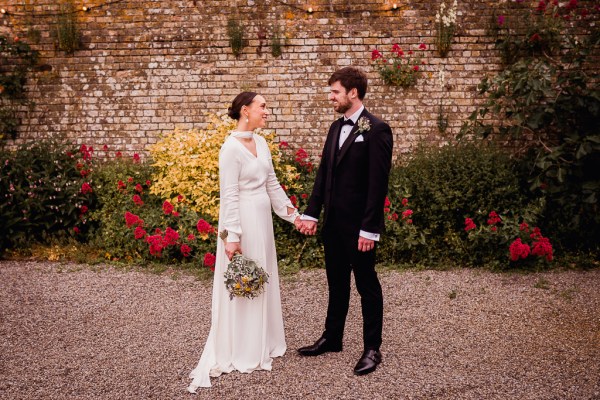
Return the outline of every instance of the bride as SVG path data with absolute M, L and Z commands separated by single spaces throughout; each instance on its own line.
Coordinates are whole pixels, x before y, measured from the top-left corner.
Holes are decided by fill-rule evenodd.
M 211 387 L 210 378 L 235 370 L 246 373 L 256 370 L 272 370 L 272 358 L 282 356 L 286 350 L 271 209 L 280 217 L 298 227 L 300 223 L 299 215 L 276 178 L 268 145 L 263 137 L 253 133 L 254 129 L 264 127 L 269 114 L 264 97 L 253 92 L 242 92 L 233 101 L 228 113 L 231 118 L 238 121 L 237 129 L 228 136 L 221 148 L 219 158 L 220 199 L 219 230 L 222 241 L 218 239 L 213 287 L 211 328 L 198 365 L 189 375 L 193 380 L 187 389 L 194 394 L 198 387 Z M 231 258 L 237 251 L 254 260 L 270 275 L 265 291 L 253 300 L 237 296 L 231 300 L 224 284 L 224 273 Z

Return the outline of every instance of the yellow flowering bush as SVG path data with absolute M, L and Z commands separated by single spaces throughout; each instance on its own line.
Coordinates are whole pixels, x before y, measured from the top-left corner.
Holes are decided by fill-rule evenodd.
M 218 220 L 219 208 L 219 178 L 218 163 L 219 151 L 223 142 L 229 134 L 236 126 L 235 121 L 226 116 L 222 117 L 212 114 L 209 117 L 209 123 L 205 129 L 184 131 L 178 129 L 165 135 L 154 145 L 150 147 L 150 151 L 156 172 L 153 176 L 152 193 L 170 201 L 174 205 L 185 204 L 214 223 Z M 279 146 L 274 141 L 276 136 L 274 132 L 262 131 L 261 135 L 267 140 L 272 154 L 276 174 L 282 184 L 289 188 L 296 186 L 298 173 L 293 165 L 283 165 Z

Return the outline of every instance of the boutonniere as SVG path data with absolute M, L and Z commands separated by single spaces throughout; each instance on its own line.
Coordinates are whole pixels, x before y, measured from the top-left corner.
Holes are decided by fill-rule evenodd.
M 357 134 L 359 134 L 367 131 L 370 130 L 371 126 L 369 119 L 365 118 L 366 117 L 361 117 L 357 122 L 358 127 Z

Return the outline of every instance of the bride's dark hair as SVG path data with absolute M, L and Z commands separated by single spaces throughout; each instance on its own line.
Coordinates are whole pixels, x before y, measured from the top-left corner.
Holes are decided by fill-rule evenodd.
M 257 93 L 253 92 L 242 92 L 236 96 L 231 105 L 228 109 L 228 116 L 235 120 L 239 120 L 241 116 L 241 109 L 243 106 L 247 106 L 251 104 Z

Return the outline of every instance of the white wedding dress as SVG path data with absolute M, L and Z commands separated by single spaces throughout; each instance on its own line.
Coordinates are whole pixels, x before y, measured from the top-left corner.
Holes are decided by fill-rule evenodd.
M 193 380 L 187 390 L 193 393 L 200 387 L 211 387 L 210 378 L 235 370 L 246 373 L 256 370 L 271 370 L 273 357 L 282 356 L 286 350 L 271 208 L 282 218 L 292 223 L 298 213 L 288 214 L 288 207 L 295 209 L 278 182 L 273 169 L 271 154 L 266 140 L 261 136 L 247 132 L 232 132 L 222 146 L 219 157 L 220 199 L 219 231 L 228 230 L 228 240 L 240 239 L 243 254 L 257 261 L 270 275 L 266 289 L 260 296 L 252 299 L 234 297 L 231 301 L 224 284 L 224 273 L 229 261 L 226 256 L 223 241 L 218 239 L 213 287 L 211 328 L 198 365 L 189 375 Z M 252 137 L 256 143 L 257 158 L 235 137 Z

